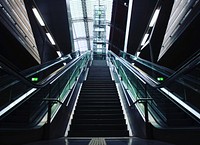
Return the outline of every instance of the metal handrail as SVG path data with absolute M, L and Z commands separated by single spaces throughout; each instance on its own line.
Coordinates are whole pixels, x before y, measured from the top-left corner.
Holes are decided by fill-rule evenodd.
M 42 100 L 47 101 L 53 103 L 57 103 L 57 102 L 61 104 L 62 104 L 64 103 L 59 100 L 60 99 L 54 98 L 45 98 Z
M 150 127 L 149 129 L 149 124 L 148 109 L 148 101 L 153 101 L 153 99 L 151 98 L 142 98 L 138 99 L 134 102 L 133 103 L 131 106 L 136 104 L 137 103 L 143 103 L 144 107 L 145 119 L 145 125 L 147 138 L 148 138 L 150 134 L 149 135 L 149 131 Z
M 59 99 L 53 98 L 44 98 L 43 100 L 48 102 L 48 107 L 47 122 L 47 128 L 46 126 L 47 133 L 47 137 L 49 137 L 50 128 L 51 122 L 51 108 L 53 104 L 60 103 L 62 106 L 63 102 L 62 103 Z
M 141 99 L 137 99 L 134 103 L 133 101 L 133 105 L 132 103 L 131 106 L 129 107 L 131 107 L 137 103 L 143 103 L 147 101 L 152 101 L 154 99 L 152 98 L 139 98 Z

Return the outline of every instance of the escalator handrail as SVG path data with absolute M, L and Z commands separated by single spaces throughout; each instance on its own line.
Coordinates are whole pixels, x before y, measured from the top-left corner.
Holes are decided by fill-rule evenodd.
M 77 62 L 85 56 L 88 52 L 86 52 L 84 53 L 77 58 L 76 58 L 65 66 L 66 69 L 63 70 L 63 69 L 60 70 L 53 75 L 42 81 L 38 83 L 37 84 L 30 81 L 26 78 L 20 73 L 18 72 L 10 66 L 2 62 L 0 62 L 1 66 L 4 68 L 10 73 L 16 77 L 21 81 L 27 85 L 34 88 L 41 88 L 45 86 L 56 79 L 57 77 L 58 76 L 64 72 L 65 70 L 65 72 L 75 65 L 76 63 Z
M 118 56 L 112 52 L 111 52 L 114 57 L 116 57 L 124 66 L 140 80 L 145 84 L 147 84 L 151 86 L 152 87 L 159 89 L 166 94 L 173 100 L 179 104 L 179 106 L 182 106 L 195 117 L 199 120 L 200 118 L 200 113 L 194 109 L 190 106 L 186 104 L 182 101 L 169 92 L 166 88 L 165 90 L 165 85 L 173 81 L 180 75 L 187 70 L 191 69 L 191 67 L 188 67 L 186 66 L 182 68 L 172 76 L 167 80 L 165 80 L 165 83 L 159 84 L 151 79 L 148 75 L 144 74 L 141 73 L 143 72 L 139 70 L 134 68 L 126 61 L 122 59 Z M 196 64 L 194 63 L 199 63 L 199 55 L 197 56 L 192 60 L 189 62 L 192 63 L 194 65 Z M 188 68 L 185 68 L 186 67 Z
M 37 69 L 37 72 L 33 72 L 28 74 L 27 76 L 30 76 L 43 71 L 55 65 L 65 61 L 68 59 L 73 59 L 73 54 L 74 54 L 78 53 L 79 55 L 77 56 L 80 56 L 80 51 L 77 51 L 73 52 L 64 56 L 57 58 L 57 61 L 56 59 L 51 61 L 49 61 L 46 63 L 44 63 L 38 66 L 46 65 L 47 65 L 47 66 L 38 70 L 37 67 L 39 66 L 31 67 L 31 68 L 26 70 L 22 72 L 22 74 L 26 74 L 29 70 L 30 72 L 30 69 L 35 68 Z
M 146 60 L 139 57 L 137 57 L 128 53 L 122 52 L 124 53 L 128 55 L 135 61 L 147 67 L 153 69 L 151 70 L 156 70 L 158 68 L 164 72 L 159 72 L 162 74 L 168 77 L 170 76 L 168 75 L 174 73 L 174 71 L 170 69 L 163 66 L 161 66 Z M 166 72 L 168 73 L 170 74 L 166 74 Z M 119 51 L 121 52 L 123 51 Z
M 8 68 L 8 67 L 13 69 L 12 70 L 12 71 L 19 72 L 20 72 L 21 75 L 24 76 L 29 77 L 41 72 L 48 69 L 53 66 L 63 62 L 70 58 L 71 57 L 67 56 L 62 57 L 55 61 L 54 59 L 54 61 L 50 63 L 48 62 L 49 63 L 46 67 L 39 69 L 36 71 L 27 73 L 28 70 L 29 72 L 29 69 L 21 72 L 20 70 L 14 66 L 15 65 L 10 64 L 10 62 L 0 55 L 0 64 L 7 68 L 3 68 L 8 71 L 12 74 L 13 73 L 9 71 Z M 0 87 L 0 91 L 1 91 L 12 85 L 13 85 L 14 82 L 18 82 L 20 80 L 15 80 L 17 81 L 13 81 L 10 83 L 5 83 L 7 84 L 2 87 Z M 37 66 L 33 66 L 35 67 L 31 67 L 30 69 L 37 67 L 35 68 L 39 67 Z M 45 65 L 47 64 L 41 64 L 40 66 Z M 6 66 L 4 65 L 5 63 L 6 65 Z
M 116 54 L 111 51 L 109 52 L 115 57 L 119 58 L 119 59 L 118 60 L 128 68 L 132 73 L 136 73 L 139 77 L 142 80 L 147 83 L 151 86 L 155 88 L 161 88 L 167 85 L 176 79 L 185 72 L 189 70 L 195 65 L 200 62 L 200 53 L 198 53 L 180 68 L 171 75 L 164 81 L 161 83 L 157 83 L 151 79 L 146 75 L 142 74 L 139 70 L 136 71 L 128 62 L 122 59 L 121 60 Z

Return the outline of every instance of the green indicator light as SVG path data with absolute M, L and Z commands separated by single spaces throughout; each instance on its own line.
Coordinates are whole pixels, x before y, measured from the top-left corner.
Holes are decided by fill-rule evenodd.
M 32 78 L 31 77 L 31 81 L 38 81 L 38 78 L 36 77 Z
M 162 77 L 158 77 L 157 80 L 160 81 L 164 81 L 164 78 Z

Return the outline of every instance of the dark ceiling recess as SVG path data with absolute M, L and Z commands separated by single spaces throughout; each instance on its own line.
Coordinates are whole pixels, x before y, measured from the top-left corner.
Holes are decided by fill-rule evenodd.
M 32 29 L 37 46 L 39 54 L 41 59 L 41 63 L 44 63 L 57 58 L 58 56 L 56 52 L 56 50 L 54 46 L 50 43 L 45 33 L 45 31 L 43 27 L 39 24 L 33 13 L 32 8 L 36 6 L 32 0 L 26 0 L 25 3 L 26 8 L 29 18 Z
M 139 47 L 144 34 L 150 20 L 152 14 L 155 8 L 157 3 L 158 3 L 158 0 L 134 0 L 132 8 L 131 21 L 129 33 L 128 43 L 127 48 L 127 52 L 131 54 L 135 54 L 138 48 Z
M 110 36 L 109 41 L 109 49 L 116 53 L 116 54 L 119 53 L 119 50 L 123 50 L 124 46 L 125 34 L 127 18 L 128 7 L 127 6 L 128 2 L 126 1 L 119 1 L 115 0 L 114 2 L 113 0 L 113 6 L 111 22 Z
M 158 56 L 161 48 L 164 37 L 167 27 L 167 26 L 171 12 L 174 1 L 172 0 L 160 0 L 156 6 L 155 9 L 159 8 L 160 7 L 161 9 L 158 18 L 154 27 L 151 33 L 150 34 L 150 41 L 146 48 L 144 48 L 140 55 L 141 58 L 148 60 L 152 62 L 157 63 Z
M 7 60 L 20 70 L 23 70 L 29 68 L 33 66 L 38 65 L 38 63 L 30 54 L 24 47 L 15 37 L 4 25 L 2 22 L 2 20 L 1 18 L 0 25 L 0 49 L 1 47 L 0 55 L 7 59 Z

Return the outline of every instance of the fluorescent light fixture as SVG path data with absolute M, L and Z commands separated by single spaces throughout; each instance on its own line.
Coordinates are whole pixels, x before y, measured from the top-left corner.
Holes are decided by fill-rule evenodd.
M 178 103 L 191 113 L 197 117 L 199 120 L 200 118 L 200 113 L 195 110 L 191 107 L 181 100 L 176 96 L 172 93 L 166 89 L 164 88 L 160 88 L 163 92 L 169 96 Z
M 42 19 L 42 18 L 39 13 L 37 9 L 36 8 L 32 8 L 34 14 L 41 26 L 45 26 L 45 24 L 43 20 Z
M 147 40 L 149 35 L 150 34 L 145 34 L 141 43 L 141 46 L 143 46 Z
M 0 116 L 1 116 L 11 109 L 17 105 L 23 100 L 25 99 L 31 94 L 37 90 L 36 88 L 33 88 L 31 89 L 27 92 L 11 103 L 6 107 L 0 111 Z
M 55 42 L 53 38 L 50 33 L 46 33 L 46 34 L 52 45 L 55 45 Z
M 149 27 L 153 27 L 157 20 L 160 10 L 161 9 L 156 9 L 156 11 L 155 11 L 153 16 L 149 25 Z
M 136 57 L 140 57 L 139 56 L 141 52 L 137 52 L 136 55 Z
M 130 0 L 128 6 L 127 4 L 128 8 L 128 13 L 126 27 L 125 37 L 124 48 L 124 52 L 127 52 L 128 41 L 129 39 L 128 40 L 129 36 L 129 33 L 131 21 L 132 10 L 133 0 Z
M 59 57 L 63 56 L 62 55 L 60 51 L 56 51 Z

